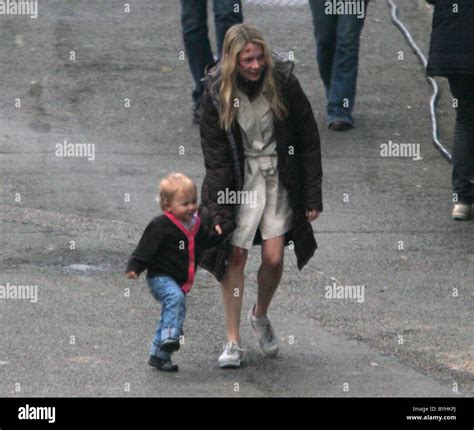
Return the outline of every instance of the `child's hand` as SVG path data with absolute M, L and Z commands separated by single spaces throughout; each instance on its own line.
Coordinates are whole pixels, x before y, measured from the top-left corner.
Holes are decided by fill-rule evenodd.
M 222 234 L 222 230 L 219 224 L 218 224 L 215 226 L 215 230 L 218 235 L 221 235 Z
M 138 277 L 138 276 L 135 271 L 131 271 L 126 273 L 126 277 L 129 279 L 137 279 Z

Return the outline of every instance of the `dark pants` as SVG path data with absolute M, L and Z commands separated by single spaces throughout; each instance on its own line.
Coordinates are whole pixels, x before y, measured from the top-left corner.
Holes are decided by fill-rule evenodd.
M 182 11 L 181 20 L 183 37 L 186 55 L 195 84 L 195 88 L 192 94 L 193 103 L 199 103 L 204 89 L 201 79 L 204 77 L 204 71 L 206 66 L 214 62 L 208 34 L 207 9 L 207 0 L 181 0 Z M 232 26 L 243 22 L 243 18 L 240 0 L 213 0 L 214 22 L 215 22 L 217 45 L 217 55 L 219 60 L 221 57 L 224 39 L 227 30 Z
M 360 36 L 364 25 L 366 4 L 363 2 L 363 17 L 355 14 L 336 14 L 328 9 L 326 0 L 308 0 L 313 18 L 314 34 L 316 41 L 316 54 L 320 75 L 324 84 L 327 98 L 327 120 L 329 124 L 337 120 L 353 124 L 352 112 L 355 102 L 358 67 Z
M 456 114 L 456 122 L 452 154 L 453 164 L 453 170 L 452 179 L 453 193 L 457 195 L 457 201 L 468 204 L 474 204 L 474 75 L 465 75 L 463 76 L 452 76 L 448 78 L 452 94 L 458 101 L 458 106 Z

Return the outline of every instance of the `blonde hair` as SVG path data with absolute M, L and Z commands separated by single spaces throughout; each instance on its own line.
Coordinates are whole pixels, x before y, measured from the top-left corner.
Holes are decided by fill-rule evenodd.
M 220 67 L 221 69 L 221 75 L 219 93 L 220 103 L 219 124 L 222 129 L 230 129 L 236 115 L 238 108 L 234 106 L 234 100 L 237 96 L 237 83 L 239 55 L 247 43 L 252 43 L 260 46 L 263 50 L 266 65 L 263 78 L 263 88 L 266 98 L 269 103 L 274 115 L 279 119 L 284 119 L 288 113 L 287 108 L 281 100 L 274 76 L 274 64 L 270 47 L 263 37 L 259 30 L 245 24 L 238 24 L 231 27 L 227 32 L 224 40 L 223 49 L 223 54 Z
M 175 172 L 171 173 L 161 180 L 159 184 L 159 194 L 157 200 L 159 203 L 162 210 L 166 210 L 169 205 L 175 196 L 179 191 L 189 192 L 190 191 L 194 192 L 197 196 L 197 187 L 190 178 L 185 175 L 180 173 Z

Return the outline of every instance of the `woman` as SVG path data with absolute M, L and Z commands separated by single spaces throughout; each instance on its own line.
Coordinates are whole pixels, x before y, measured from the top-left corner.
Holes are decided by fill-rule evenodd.
M 227 325 L 228 341 L 218 361 L 220 367 L 240 367 L 242 354 L 239 330 L 244 282 L 244 270 L 249 250 L 253 244 L 262 244 L 262 261 L 258 273 L 258 298 L 247 314 L 263 353 L 273 358 L 278 352 L 278 342 L 267 314 L 270 303 L 280 281 L 283 267 L 284 246 L 292 241 L 300 271 L 313 255 L 317 247 L 310 222 L 317 218 L 322 210 L 321 182 L 322 174 L 318 129 L 309 103 L 292 71 L 294 64 L 273 59 L 269 45 L 258 30 L 244 24 L 239 24 L 230 28 L 225 37 L 222 61 L 208 75 L 202 101 L 202 114 L 200 130 L 206 173 L 202 188 L 200 213 L 203 220 L 213 228 L 218 224 L 225 233 L 236 227 L 228 243 L 205 254 L 200 265 L 213 272 L 222 285 L 224 307 Z
M 474 203 L 474 30 L 474 2 L 470 0 L 426 0 L 435 6 L 433 20 L 429 59 L 427 71 L 430 76 L 442 76 L 448 79 L 452 94 L 457 101 L 456 123 L 452 156 L 453 169 L 452 176 L 452 182 L 454 206 L 451 217 L 456 220 L 468 220 L 474 213 L 471 207 Z

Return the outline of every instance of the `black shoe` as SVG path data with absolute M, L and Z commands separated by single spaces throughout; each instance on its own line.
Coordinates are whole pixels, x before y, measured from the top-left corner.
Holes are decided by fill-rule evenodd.
M 333 131 L 345 131 L 351 129 L 353 126 L 350 124 L 344 121 L 341 121 L 337 120 L 329 124 L 329 129 Z
M 171 353 L 180 349 L 180 344 L 178 339 L 174 338 L 168 338 L 163 341 L 160 345 L 160 350 L 169 353 Z
M 201 103 L 197 103 L 195 104 L 194 104 L 192 109 L 193 113 L 193 116 L 192 120 L 193 124 L 200 124 L 200 121 L 202 112 Z
M 149 365 L 154 367 L 162 371 L 175 372 L 177 372 L 179 369 L 178 365 L 172 363 L 171 360 L 165 360 L 157 357 L 153 355 L 150 355 L 148 363 Z

